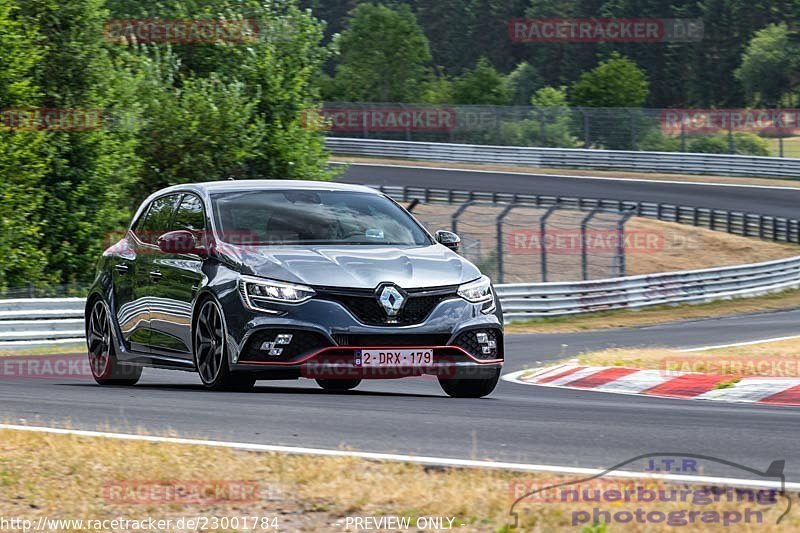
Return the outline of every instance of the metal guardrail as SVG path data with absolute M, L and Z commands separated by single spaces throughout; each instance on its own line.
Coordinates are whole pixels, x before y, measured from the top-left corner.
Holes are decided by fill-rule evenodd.
M 448 203 L 484 202 L 540 207 L 558 205 L 562 207 L 583 210 L 600 208 L 622 212 L 632 212 L 637 216 L 701 227 L 748 237 L 754 237 L 781 242 L 800 243 L 800 220 L 748 212 L 743 212 L 650 202 L 637 202 L 621 200 L 554 196 L 532 194 L 450 190 L 418 187 L 372 185 L 397 201 L 431 203 L 439 202 Z
M 498 146 L 401 141 L 330 137 L 325 142 L 326 149 L 336 154 L 395 158 L 447 162 L 476 163 L 489 163 L 505 165 L 600 170 L 614 170 L 733 176 L 767 177 L 789 179 L 800 179 L 800 159 L 714 154 L 667 152 L 624 151 Z
M 84 339 L 84 298 L 26 298 L 18 299 L 0 300 L 0 350 L 10 350 L 20 348 L 26 349 L 50 346 L 54 344 L 75 344 L 82 343 Z
M 800 287 L 800 256 L 755 264 L 578 282 L 556 283 L 505 284 L 494 286 L 501 303 L 506 322 L 535 318 L 571 315 L 619 309 L 632 309 L 671 304 L 698 303 L 740 297 L 753 296 Z M 0 301 L 0 349 L 27 348 L 63 343 L 79 343 L 84 339 L 83 318 L 84 300 L 79 298 Z
M 800 257 L 746 265 L 592 281 L 569 283 L 508 284 L 495 286 L 502 305 L 506 322 L 528 318 L 569 315 L 618 309 L 632 309 L 669 304 L 699 303 L 736 297 L 754 296 L 787 289 L 800 287 Z

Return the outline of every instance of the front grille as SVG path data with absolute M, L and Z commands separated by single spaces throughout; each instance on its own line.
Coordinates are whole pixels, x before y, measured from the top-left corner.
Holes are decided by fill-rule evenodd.
M 310 354 L 332 345 L 322 334 L 315 332 L 285 328 L 258 330 L 250 336 L 239 357 L 239 361 L 274 362 L 290 361 Z M 280 356 L 270 356 L 267 349 L 262 351 L 261 347 L 264 342 L 274 342 L 277 335 L 289 333 L 293 336 L 289 344 L 276 347 L 283 349 Z
M 342 305 L 361 322 L 368 325 L 383 326 L 400 326 L 418 324 L 425 321 L 437 305 L 443 301 L 457 297 L 457 286 L 432 289 L 415 289 L 405 290 L 407 299 L 397 316 L 389 317 L 377 298 L 375 290 L 365 290 L 330 288 L 314 288 L 316 292 L 316 298 L 337 302 Z
M 334 334 L 333 338 L 339 346 L 397 347 L 404 346 L 415 346 L 424 347 L 445 346 L 450 337 L 448 334 L 353 334 Z
M 478 359 L 503 359 L 503 340 L 502 333 L 496 329 L 477 329 L 464 332 L 457 336 L 453 344 L 463 349 Z M 496 348 L 487 353 L 483 353 L 483 345 L 478 342 L 477 333 L 486 333 L 488 341 L 494 341 Z

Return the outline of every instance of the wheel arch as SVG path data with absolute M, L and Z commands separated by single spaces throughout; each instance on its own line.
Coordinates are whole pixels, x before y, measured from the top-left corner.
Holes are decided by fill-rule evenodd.
M 193 304 L 191 322 L 191 331 L 190 338 L 192 359 L 196 367 L 195 354 L 195 330 L 200 311 L 202 307 L 207 301 L 212 300 L 216 303 L 221 315 L 225 337 L 226 348 L 226 355 L 228 359 L 228 364 L 232 363 L 232 357 L 233 349 L 228 328 L 228 324 L 224 306 L 217 295 L 209 287 L 205 287 L 196 297 Z

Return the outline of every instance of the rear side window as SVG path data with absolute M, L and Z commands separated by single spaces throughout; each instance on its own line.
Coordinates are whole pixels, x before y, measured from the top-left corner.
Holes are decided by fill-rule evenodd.
M 172 230 L 187 230 L 195 233 L 199 233 L 205 230 L 205 217 L 202 202 L 198 197 L 192 194 L 185 194 L 181 202 L 172 225 Z
M 138 238 L 143 242 L 151 244 L 155 244 L 159 236 L 169 231 L 172 215 L 181 195 L 175 194 L 158 198 L 152 202 L 147 212 L 137 225 L 135 231 Z

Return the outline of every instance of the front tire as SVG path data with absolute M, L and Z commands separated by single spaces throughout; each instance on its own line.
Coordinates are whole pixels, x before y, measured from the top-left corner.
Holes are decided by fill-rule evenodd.
M 339 391 L 339 392 L 351 390 L 357 387 L 360 383 L 362 379 L 325 379 L 317 378 L 316 381 L 321 388 L 328 391 Z
M 252 389 L 256 380 L 250 376 L 232 373 L 228 363 L 226 327 L 220 307 L 215 300 L 209 299 L 202 302 L 194 328 L 194 343 L 193 348 L 195 365 L 204 387 L 211 390 L 224 391 L 236 391 L 245 392 Z
M 94 380 L 100 385 L 132 386 L 138 382 L 141 376 L 142 368 L 138 366 L 124 365 L 118 361 L 115 350 L 110 316 L 107 307 L 101 299 L 97 298 L 92 306 L 86 325 L 86 334 L 88 354 L 91 370 Z
M 501 370 L 498 368 L 490 377 L 477 379 L 457 378 L 451 379 L 440 377 L 438 379 L 441 387 L 445 393 L 454 398 L 480 398 L 489 395 L 495 388 L 499 380 Z

